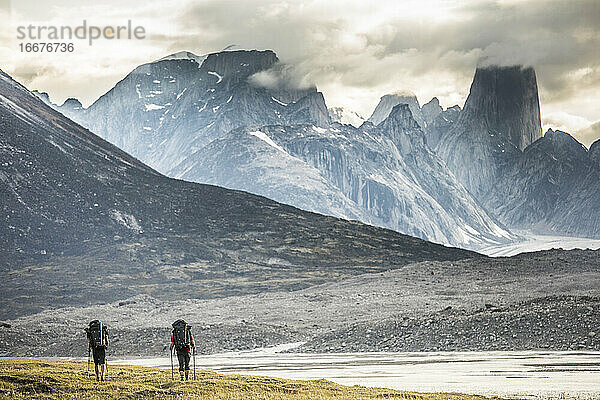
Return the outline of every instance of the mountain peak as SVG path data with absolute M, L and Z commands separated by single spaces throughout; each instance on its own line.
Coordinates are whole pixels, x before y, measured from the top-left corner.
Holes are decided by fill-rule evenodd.
M 392 97 L 409 98 L 413 98 L 417 99 L 415 93 L 409 90 L 399 90 L 392 93 L 387 94 L 381 97 Z
M 587 154 L 588 152 L 584 146 L 568 133 L 563 131 L 548 129 L 542 138 L 533 143 L 530 147 L 531 149 L 540 148 L 557 159 L 566 159 L 583 160 L 587 158 Z
M 40 92 L 37 90 L 33 90 L 32 93 L 43 101 L 47 104 L 51 104 L 51 101 L 47 92 Z
M 420 127 L 416 121 L 408 104 L 398 104 L 392 108 L 391 112 L 386 120 L 392 120 L 399 124 L 398 126 L 402 127 L 404 129 L 419 129 Z
M 439 107 L 441 108 L 439 101 L 440 100 L 436 97 L 433 97 L 429 102 L 423 105 L 423 107 L 428 106 L 435 107 Z
M 427 125 L 431 124 L 435 118 L 443 112 L 443 108 L 440 105 L 438 97 L 433 97 L 429 102 L 425 104 L 421 107 L 421 111 L 424 119 Z
M 71 110 L 78 110 L 82 108 L 83 108 L 82 104 L 78 99 L 74 98 L 69 98 L 65 100 L 65 102 L 59 107 L 61 108 L 65 108 Z
M 544 135 L 544 139 L 545 138 L 559 145 L 564 146 L 570 146 L 583 147 L 575 138 L 568 133 L 560 130 L 554 130 L 549 128 Z
M 382 96 L 372 115 L 369 117 L 368 121 L 372 122 L 374 125 L 378 125 L 388 117 L 395 106 L 399 104 L 407 104 L 411 111 L 413 117 L 422 128 L 425 124 L 421 112 L 421 108 L 415 95 L 415 94 L 409 91 L 398 91 L 393 93 Z
M 405 155 L 413 151 L 414 146 L 424 146 L 424 136 L 419 125 L 415 119 L 408 104 L 399 104 L 393 107 L 388 117 L 382 122 L 378 126 L 384 131 L 387 136 L 393 140 L 399 150 Z
M 495 66 L 477 67 L 477 69 L 459 123 L 468 123 L 474 121 L 483 125 L 490 131 L 498 132 L 517 148 L 522 150 L 542 136 L 538 92 L 535 70 L 531 67 L 513 66 Z

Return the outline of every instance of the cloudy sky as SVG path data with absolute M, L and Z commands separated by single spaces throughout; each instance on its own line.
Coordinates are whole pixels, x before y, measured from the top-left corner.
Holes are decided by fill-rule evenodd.
M 201 0 L 90 0 L 41 2 L 34 0 L 0 0 L 0 19 L 9 22 L 0 26 L 0 67 L 29 88 L 48 92 L 53 101 L 60 103 L 68 97 L 77 97 L 87 106 L 137 66 L 183 49 L 202 54 L 218 51 L 232 45 L 241 48 L 273 49 L 282 61 L 290 64 L 296 78 L 302 82 L 315 83 L 325 95 L 328 106 L 345 106 L 368 117 L 383 94 L 398 91 L 413 91 L 422 104 L 437 95 L 443 107 L 464 103 L 476 65 L 482 58 L 497 64 L 525 64 L 534 66 L 537 73 L 544 126 L 570 131 L 587 145 L 600 136 L 600 19 L 600 0 L 527 1 L 523 0 L 490 1 L 486 0 L 392 0 L 388 1 L 336 0 L 311 1 L 287 0 Z M 128 20 L 145 28 L 146 38 L 142 40 L 98 40 L 91 46 L 84 40 L 73 40 L 75 50 L 71 53 L 29 54 L 20 51 L 16 27 L 30 25 L 79 26 L 85 19 L 88 25 L 105 26 L 126 25 Z

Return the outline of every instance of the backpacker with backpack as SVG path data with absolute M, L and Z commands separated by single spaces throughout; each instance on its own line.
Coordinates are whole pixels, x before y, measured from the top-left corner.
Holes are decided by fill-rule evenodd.
M 106 326 L 99 321 L 95 320 L 90 322 L 89 326 L 86 330 L 87 335 L 89 343 L 92 348 L 105 347 L 106 345 L 106 339 L 108 334 Z
M 184 320 L 178 320 L 172 324 L 173 330 L 173 342 L 175 347 L 178 351 L 185 350 L 189 350 L 191 342 L 191 326 L 187 324 Z

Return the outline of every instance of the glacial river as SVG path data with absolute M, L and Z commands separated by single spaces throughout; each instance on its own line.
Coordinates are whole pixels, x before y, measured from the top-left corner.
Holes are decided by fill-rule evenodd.
M 196 368 L 211 370 L 221 373 L 260 375 L 294 379 L 326 379 L 345 385 L 360 385 L 423 392 L 457 392 L 475 394 L 538 399 L 600 399 L 600 352 L 450 352 L 428 353 L 359 353 L 337 354 L 288 354 L 279 352 L 294 344 L 252 351 L 224 353 L 207 356 L 196 356 Z M 170 358 L 111 361 L 113 363 L 152 366 L 170 368 Z

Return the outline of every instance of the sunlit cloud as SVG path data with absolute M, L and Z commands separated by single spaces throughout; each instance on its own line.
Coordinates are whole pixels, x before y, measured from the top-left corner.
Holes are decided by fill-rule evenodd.
M 518 1 L 380 1 L 374 2 L 338 0 L 300 2 L 291 0 L 199 1 L 181 0 L 159 1 L 78 1 L 57 0 L 47 7 L 34 0 L 6 2 L 3 12 L 11 22 L 0 28 L 0 58 L 4 61 L 2 68 L 31 88 L 47 91 L 54 101 L 60 102 L 69 97 L 77 97 L 87 106 L 137 66 L 180 50 L 188 50 L 198 54 L 219 51 L 234 43 L 237 48 L 273 49 L 286 65 L 285 74 L 297 84 L 316 84 L 323 93 L 329 106 L 345 106 L 368 117 L 382 95 L 399 90 L 411 90 L 423 104 L 436 95 L 444 107 L 464 104 L 476 65 L 483 63 L 532 65 L 536 68 L 545 125 L 574 132 L 582 130 L 581 121 L 600 121 L 600 55 L 600 3 L 594 0 Z M 15 23 L 79 24 L 83 18 L 94 24 L 118 24 L 131 20 L 146 27 L 147 39 L 140 41 L 99 41 L 92 46 L 75 43 L 78 48 L 74 53 L 57 56 L 53 54 L 35 55 L 19 53 L 14 38 Z M 253 78 L 267 82 L 282 78 L 269 73 Z

